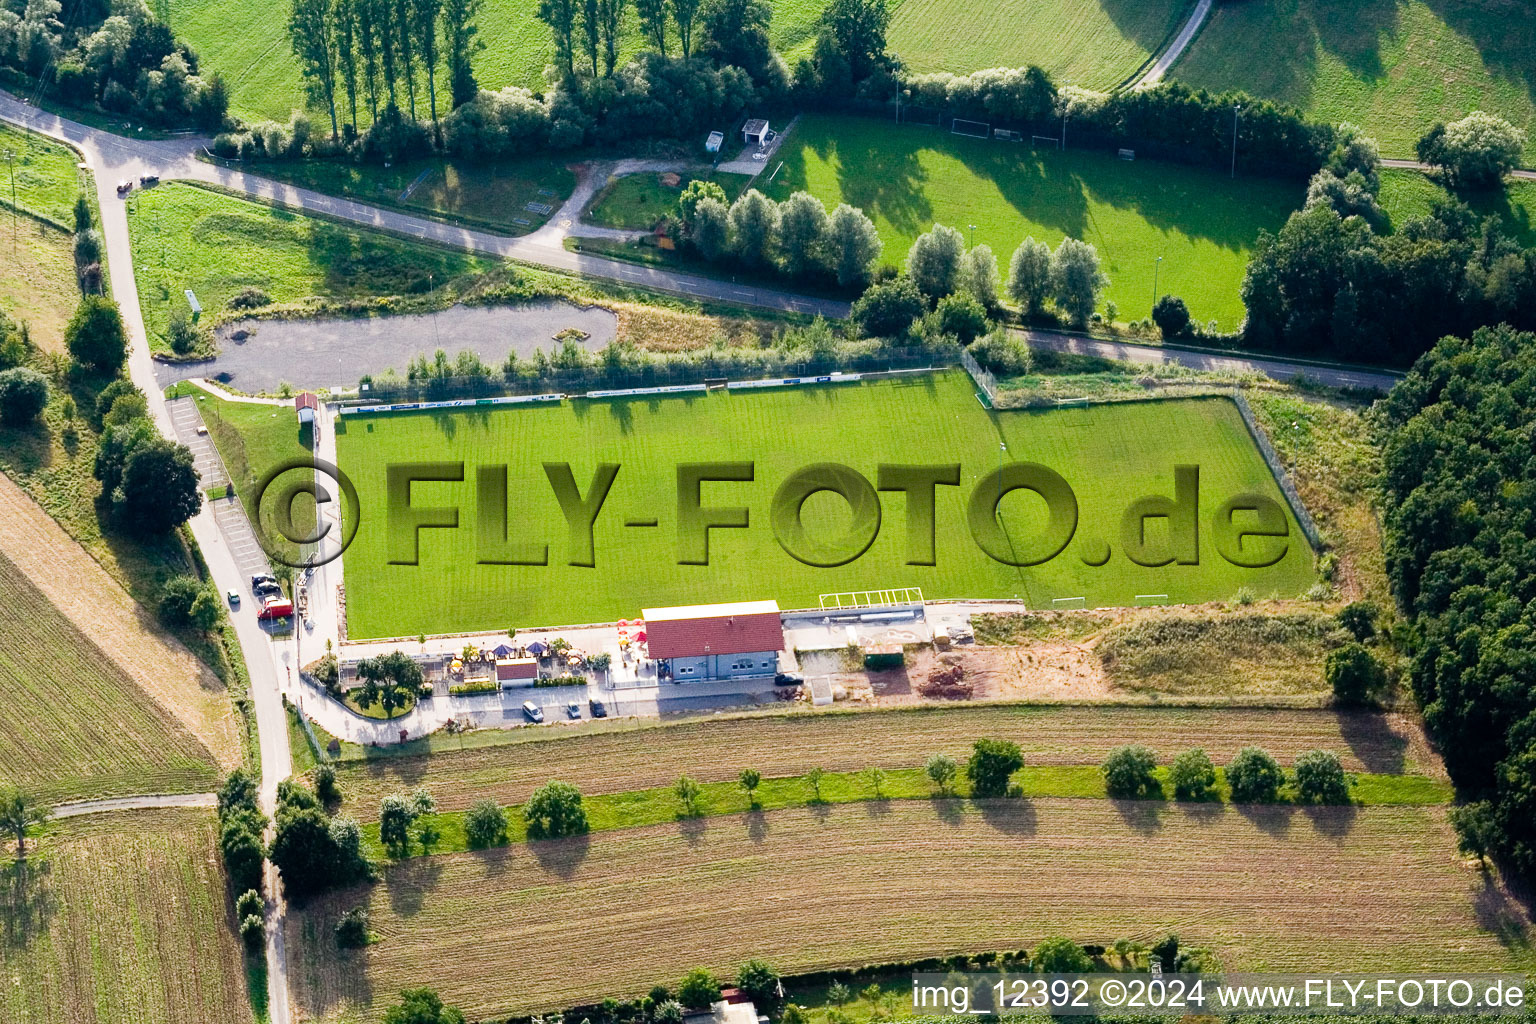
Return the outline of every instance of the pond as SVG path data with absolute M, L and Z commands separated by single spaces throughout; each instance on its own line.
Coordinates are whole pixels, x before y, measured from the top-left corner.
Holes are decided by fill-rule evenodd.
M 300 389 L 355 387 L 362 375 L 378 375 L 391 368 L 403 374 L 412 357 L 442 349 L 452 358 L 465 350 L 476 352 L 491 368 L 499 368 L 511 352 L 528 359 L 539 348 L 549 353 L 560 347 L 554 336 L 572 328 L 588 335 L 579 343 L 590 352 L 600 351 L 617 336 L 617 315 L 601 307 L 580 307 L 562 300 L 549 299 L 518 305 L 479 307 L 454 306 L 434 313 L 358 318 L 275 320 L 246 320 L 223 326 L 215 332 L 219 354 L 213 359 L 187 363 L 155 362 L 156 379 L 162 387 L 187 378 L 211 378 L 246 393 L 275 392 L 285 383 Z

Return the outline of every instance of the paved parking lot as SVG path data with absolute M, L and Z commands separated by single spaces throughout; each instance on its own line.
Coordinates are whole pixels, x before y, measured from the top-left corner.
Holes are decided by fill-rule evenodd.
M 204 490 L 220 487 L 229 483 L 229 479 L 215 446 L 206 431 L 200 432 L 203 423 L 195 398 L 179 398 L 167 402 L 166 406 L 178 439 L 192 451 Z
M 270 572 L 270 563 L 260 544 L 238 497 L 208 498 L 204 495 L 244 581 L 257 574 Z M 168 402 L 167 406 L 178 440 L 191 450 L 205 491 L 229 484 L 229 478 L 221 459 L 208 434 L 199 430 L 204 425 L 194 398 L 180 398 Z

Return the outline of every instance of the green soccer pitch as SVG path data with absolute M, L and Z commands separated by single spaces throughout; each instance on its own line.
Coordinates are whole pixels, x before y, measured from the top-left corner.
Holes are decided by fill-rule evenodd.
M 337 424 L 338 459 L 358 489 L 361 511 L 356 539 L 344 557 L 349 636 L 367 638 L 612 621 L 658 606 L 775 598 L 786 609 L 818 606 L 820 594 L 894 587 L 920 587 L 926 598 L 1022 598 L 1031 609 L 1228 600 L 1245 588 L 1256 596 L 1297 596 L 1314 581 L 1312 552 L 1288 509 L 1282 513 L 1289 537 L 1241 539 L 1244 551 L 1285 552 L 1267 568 L 1241 568 L 1219 554 L 1214 523 L 1224 502 L 1244 493 L 1266 496 L 1278 517 L 1285 501 L 1231 401 L 1221 398 L 1123 403 L 1036 411 L 988 411 L 961 372 L 874 382 L 623 399 L 573 400 L 530 406 L 346 416 Z M 836 567 L 809 565 L 787 553 L 772 515 L 776 490 L 798 471 L 818 463 L 843 463 L 876 485 L 881 465 L 960 465 L 960 484 L 935 488 L 933 564 L 908 564 L 923 543 L 908 536 L 907 492 L 880 492 L 878 533 L 859 557 Z M 1075 532 L 1060 553 L 1039 564 L 1017 567 L 989 558 L 973 535 L 971 504 L 986 506 L 982 527 L 991 526 L 992 484 L 977 487 L 1004 462 L 1039 462 L 1067 481 L 1078 510 Z M 1123 526 L 1127 507 L 1144 496 L 1174 496 L 1176 465 L 1198 465 L 1198 563 L 1146 566 L 1127 559 Z M 751 461 L 751 482 L 703 482 L 698 491 L 703 508 L 746 508 L 748 526 L 708 530 L 708 564 L 681 564 L 678 464 Z M 481 564 L 477 514 L 483 514 L 500 542 L 499 516 L 478 510 L 481 466 L 506 466 L 506 541 L 536 552 L 547 545 L 548 565 Z M 592 529 L 591 566 L 568 564 L 580 550 L 544 465 L 567 463 L 580 496 L 589 497 L 599 463 L 619 466 Z M 409 510 L 458 508 L 458 527 L 410 530 L 402 501 L 388 508 L 387 467 L 414 463 L 462 464 L 463 482 L 435 480 L 410 484 Z M 821 490 L 800 506 L 804 537 L 789 542 L 803 554 L 820 540 L 842 555 L 858 548 L 850 503 Z M 1040 544 L 1049 527 L 1046 502 L 1029 490 L 1015 490 L 1001 500 L 1002 540 L 1018 552 Z M 1145 562 L 1172 551 L 1171 518 L 1140 517 Z M 1240 528 L 1255 523 L 1257 513 L 1238 511 L 1227 517 Z

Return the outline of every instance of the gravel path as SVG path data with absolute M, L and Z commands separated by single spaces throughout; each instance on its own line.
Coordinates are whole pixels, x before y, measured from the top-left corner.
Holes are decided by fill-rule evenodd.
M 616 337 L 617 315 L 600 307 L 582 308 L 560 300 L 545 300 L 517 306 L 474 307 L 456 306 L 435 313 L 363 318 L 247 321 L 225 326 L 218 331 L 219 353 L 216 359 L 191 363 L 156 363 L 155 375 L 162 388 L 180 379 L 204 377 L 220 380 L 243 392 L 275 392 L 283 382 L 299 388 L 353 387 L 363 374 L 380 374 L 391 367 L 402 374 L 412 357 L 442 348 L 451 358 L 461 351 L 476 351 L 489 366 L 499 367 L 510 352 L 527 359 L 540 347 L 548 354 L 558 346 L 553 337 L 566 328 L 576 328 L 589 335 L 581 344 L 589 351 L 598 352 Z M 241 329 L 250 333 L 243 341 L 231 337 Z

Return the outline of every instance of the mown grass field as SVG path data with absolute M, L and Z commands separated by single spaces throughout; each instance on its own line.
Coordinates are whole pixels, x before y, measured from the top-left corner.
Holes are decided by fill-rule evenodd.
M 419 293 L 491 267 L 491 261 L 465 253 L 412 242 L 381 233 L 306 216 L 186 184 L 172 183 L 137 192 L 129 207 L 129 226 L 135 253 L 136 282 L 152 347 L 167 348 L 163 338 L 173 306 L 185 306 L 184 289 L 193 289 L 209 319 L 225 311 L 229 299 L 246 286 L 262 288 L 276 305 L 301 303 L 307 299 L 340 300 Z
M 680 187 L 670 187 L 661 183 L 659 174 L 653 172 L 630 174 L 610 180 L 588 207 L 584 220 L 597 225 L 623 229 L 648 229 L 664 216 L 676 213 L 678 199 L 685 185 L 695 179 L 713 181 L 721 185 L 729 201 L 735 199 L 744 189 L 749 176 L 724 173 L 716 173 L 706 170 L 698 173 L 682 173 Z
M 591 796 L 668 786 L 684 772 L 702 783 L 730 783 L 749 766 L 771 779 L 801 775 L 813 767 L 846 774 L 874 767 L 892 771 L 920 765 L 937 753 L 964 760 L 976 739 L 994 736 L 1019 743 L 1027 766 L 1044 769 L 1099 765 L 1115 746 L 1143 742 L 1168 761 L 1187 748 L 1201 746 L 1220 765 L 1247 744 L 1266 748 L 1285 766 L 1308 749 L 1332 749 L 1350 772 L 1445 776 L 1414 724 L 1378 713 L 1304 710 L 993 705 L 868 712 L 757 715 L 665 725 L 627 720 L 625 732 L 612 728 L 559 738 L 524 729 L 504 734 L 518 739 L 496 746 L 458 750 L 441 746 L 432 756 L 388 757 L 337 765 L 347 813 L 365 821 L 377 820 L 380 799 L 396 790 L 428 786 L 443 811 L 461 811 L 483 797 L 505 804 L 519 804 L 551 777 L 569 781 Z
M 874 220 L 884 243 L 883 261 L 900 266 L 914 238 L 938 222 L 959 229 L 976 242 L 991 245 L 1004 271 L 1014 249 L 1027 235 L 1054 246 L 1068 235 L 1094 244 L 1111 282 L 1104 299 L 1117 303 L 1121 320 L 1149 316 L 1155 292 L 1182 296 L 1199 322 L 1215 319 L 1226 329 L 1234 329 L 1244 314 L 1239 292 L 1251 248 L 1261 229 L 1277 230 L 1304 197 L 1299 185 L 1267 179 L 1231 179 L 1218 171 L 1145 160 L 1121 161 L 1112 153 L 1072 148 L 1069 122 L 1067 150 L 959 136 L 936 128 L 845 116 L 806 115 L 774 157 L 785 164 L 765 191 L 778 200 L 804 188 L 831 207 L 842 201 L 862 209 Z
M 1469 205 L 1482 218 L 1493 216 L 1501 220 L 1504 231 L 1528 247 L 1536 243 L 1536 180 L 1508 178 L 1502 190 L 1453 195 L 1436 180 L 1414 171 L 1388 169 L 1383 172 L 1379 201 L 1395 226 L 1412 219 L 1429 215 L 1434 201 L 1454 198 Z
M 1217 5 L 1206 27 L 1172 70 L 1171 77 L 1215 91 L 1234 89 L 1296 105 L 1321 120 L 1355 122 L 1382 144 L 1384 156 L 1412 157 L 1414 142 L 1438 120 L 1454 120 L 1477 108 L 1494 112 L 1529 130 L 1536 125 L 1536 24 L 1525 5 L 1474 0 L 1360 0 L 1351 4 L 1322 0 L 1267 0 Z M 1535 136 L 1527 147 L 1527 162 L 1536 158 Z
M 543 225 L 552 216 L 527 209 L 529 202 L 559 208 L 575 186 L 575 175 L 560 155 L 497 160 L 493 163 L 465 164 L 442 158 L 412 160 L 385 166 L 337 160 L 265 161 L 244 165 L 258 174 L 322 192 L 355 198 L 371 204 L 393 207 L 462 225 L 485 226 L 510 235 L 523 235 Z
M 1063 79 L 1094 88 L 1110 88 L 1135 71 L 1177 26 L 1190 4 L 1185 0 L 1015 0 L 983 5 L 952 0 L 898 0 L 890 5 L 889 48 L 916 70 L 968 72 L 980 68 L 1038 63 Z M 286 119 L 291 110 L 306 106 L 299 72 L 286 35 L 287 8 L 245 0 L 169 0 L 165 5 L 171 27 L 197 50 L 203 67 L 222 71 L 231 88 L 233 113 L 246 118 Z M 473 59 L 479 85 L 490 90 L 512 85 L 542 88 L 544 67 L 554 60 L 548 29 L 537 17 L 535 0 L 488 0 L 478 17 L 479 37 L 486 46 Z M 823 3 L 819 0 L 771 0 L 773 42 L 792 66 L 810 53 Z M 624 57 L 639 51 L 641 44 L 635 17 L 630 17 Z M 426 115 L 425 84 L 418 91 L 418 114 Z M 439 96 L 447 92 L 444 78 L 439 78 Z M 678 52 L 674 38 L 668 52 Z
M 1210 945 L 1226 968 L 1330 971 L 1498 969 L 1522 962 L 1493 932 L 1522 919 L 1511 898 L 1459 863 L 1443 808 L 1244 808 L 1036 799 L 977 806 L 954 801 L 898 801 L 800 809 L 685 821 L 493 851 L 413 860 L 389 869 L 378 887 L 337 893 L 288 918 L 287 946 L 296 1003 L 310 1014 L 378 1020 L 402 977 L 432 986 L 471 1016 L 540 1011 L 610 996 L 635 996 L 697 964 L 728 974 L 748 956 L 765 955 L 781 970 L 794 971 L 1032 945 L 1051 933 L 1107 944 L 1122 936 L 1146 940 L 1175 929 L 1189 945 Z M 337 953 L 331 931 L 337 915 L 362 901 L 383 941 L 355 955 Z
M 77 169 L 78 156 L 73 151 L 38 134 L 0 125 L 0 154 L 15 153 L 14 164 L 6 163 L 0 183 L 0 310 L 13 320 L 27 322 L 33 340 L 46 351 L 62 350 L 63 330 L 79 299 L 72 254 L 73 207 L 77 196 L 90 193 L 87 174 Z M 14 194 L 10 184 L 14 170 Z
M 1294 523 L 1281 561 L 1266 569 L 1241 569 L 1218 557 L 1207 540 L 1200 564 L 1151 568 L 1132 564 L 1119 549 L 1121 516 L 1135 497 L 1172 493 L 1174 465 L 1200 465 L 1201 510 L 1214 510 L 1231 496 L 1254 491 L 1284 501 L 1232 403 L 1218 399 L 990 413 L 979 404 L 964 373 L 951 372 L 863 384 L 641 399 L 582 400 L 502 410 L 347 417 L 337 428 L 338 459 L 356 484 L 363 511 L 355 541 L 346 554 L 349 636 L 362 638 L 607 621 L 636 616 L 643 607 L 774 597 L 783 608 L 817 607 L 820 594 L 893 586 L 920 586 L 926 598 L 1021 596 L 1031 608 L 1050 607 L 1054 598 L 1083 598 L 1087 606 L 1130 605 L 1138 595 L 1163 594 L 1169 604 L 1231 598 L 1240 588 L 1294 597 L 1312 582 L 1312 554 Z M 802 564 L 776 541 L 769 514 L 774 490 L 796 471 L 819 462 L 846 463 L 874 481 L 879 463 L 961 463 L 961 485 L 938 488 L 934 565 L 910 565 L 902 499 L 887 497 L 877 535 L 864 553 L 833 569 Z M 975 486 L 1000 465 L 1002 442 L 1009 460 L 1044 462 L 1070 482 L 1079 509 L 1075 540 L 1048 562 L 1022 569 L 992 560 L 975 544 L 964 518 Z M 707 565 L 681 564 L 676 473 L 678 464 L 753 459 L 754 482 L 703 484 L 702 504 L 748 507 L 749 528 L 710 530 Z M 459 505 L 462 528 L 421 530 L 416 564 L 391 564 L 412 555 L 390 552 L 385 476 L 389 464 L 463 459 L 463 482 L 420 482 L 411 489 L 415 506 Z M 479 564 L 475 523 L 476 465 L 508 464 L 508 522 L 523 524 L 515 539 L 548 545 L 548 565 Z M 567 461 L 584 494 L 598 463 L 621 465 L 594 529 L 594 567 L 573 566 L 569 530 L 540 464 Z M 1002 525 L 1015 545 L 1039 536 L 1047 518 L 1042 500 L 1017 491 L 1001 502 Z M 851 519 L 846 502 L 822 492 L 804 503 L 802 519 L 810 536 L 830 542 L 844 535 Z M 1110 544 L 1110 560 L 1095 567 L 1083 562 L 1100 554 Z M 648 531 L 624 525 L 632 518 L 654 519 Z M 423 603 L 413 597 L 429 590 L 441 599 Z
M 117 796 L 126 794 L 206 791 L 216 786 L 220 771 L 212 754 L 82 632 L 66 619 L 8 558 L 0 554 L 0 705 L 7 709 L 0 719 L 0 777 L 47 801 Z
M 51 827 L 24 872 L 9 864 L 0 878 L 0 974 L 0 1019 L 21 1024 L 235 1024 L 255 1019 L 242 972 L 242 957 L 217 852 L 217 822 L 211 810 L 170 810 L 105 814 L 67 820 Z

